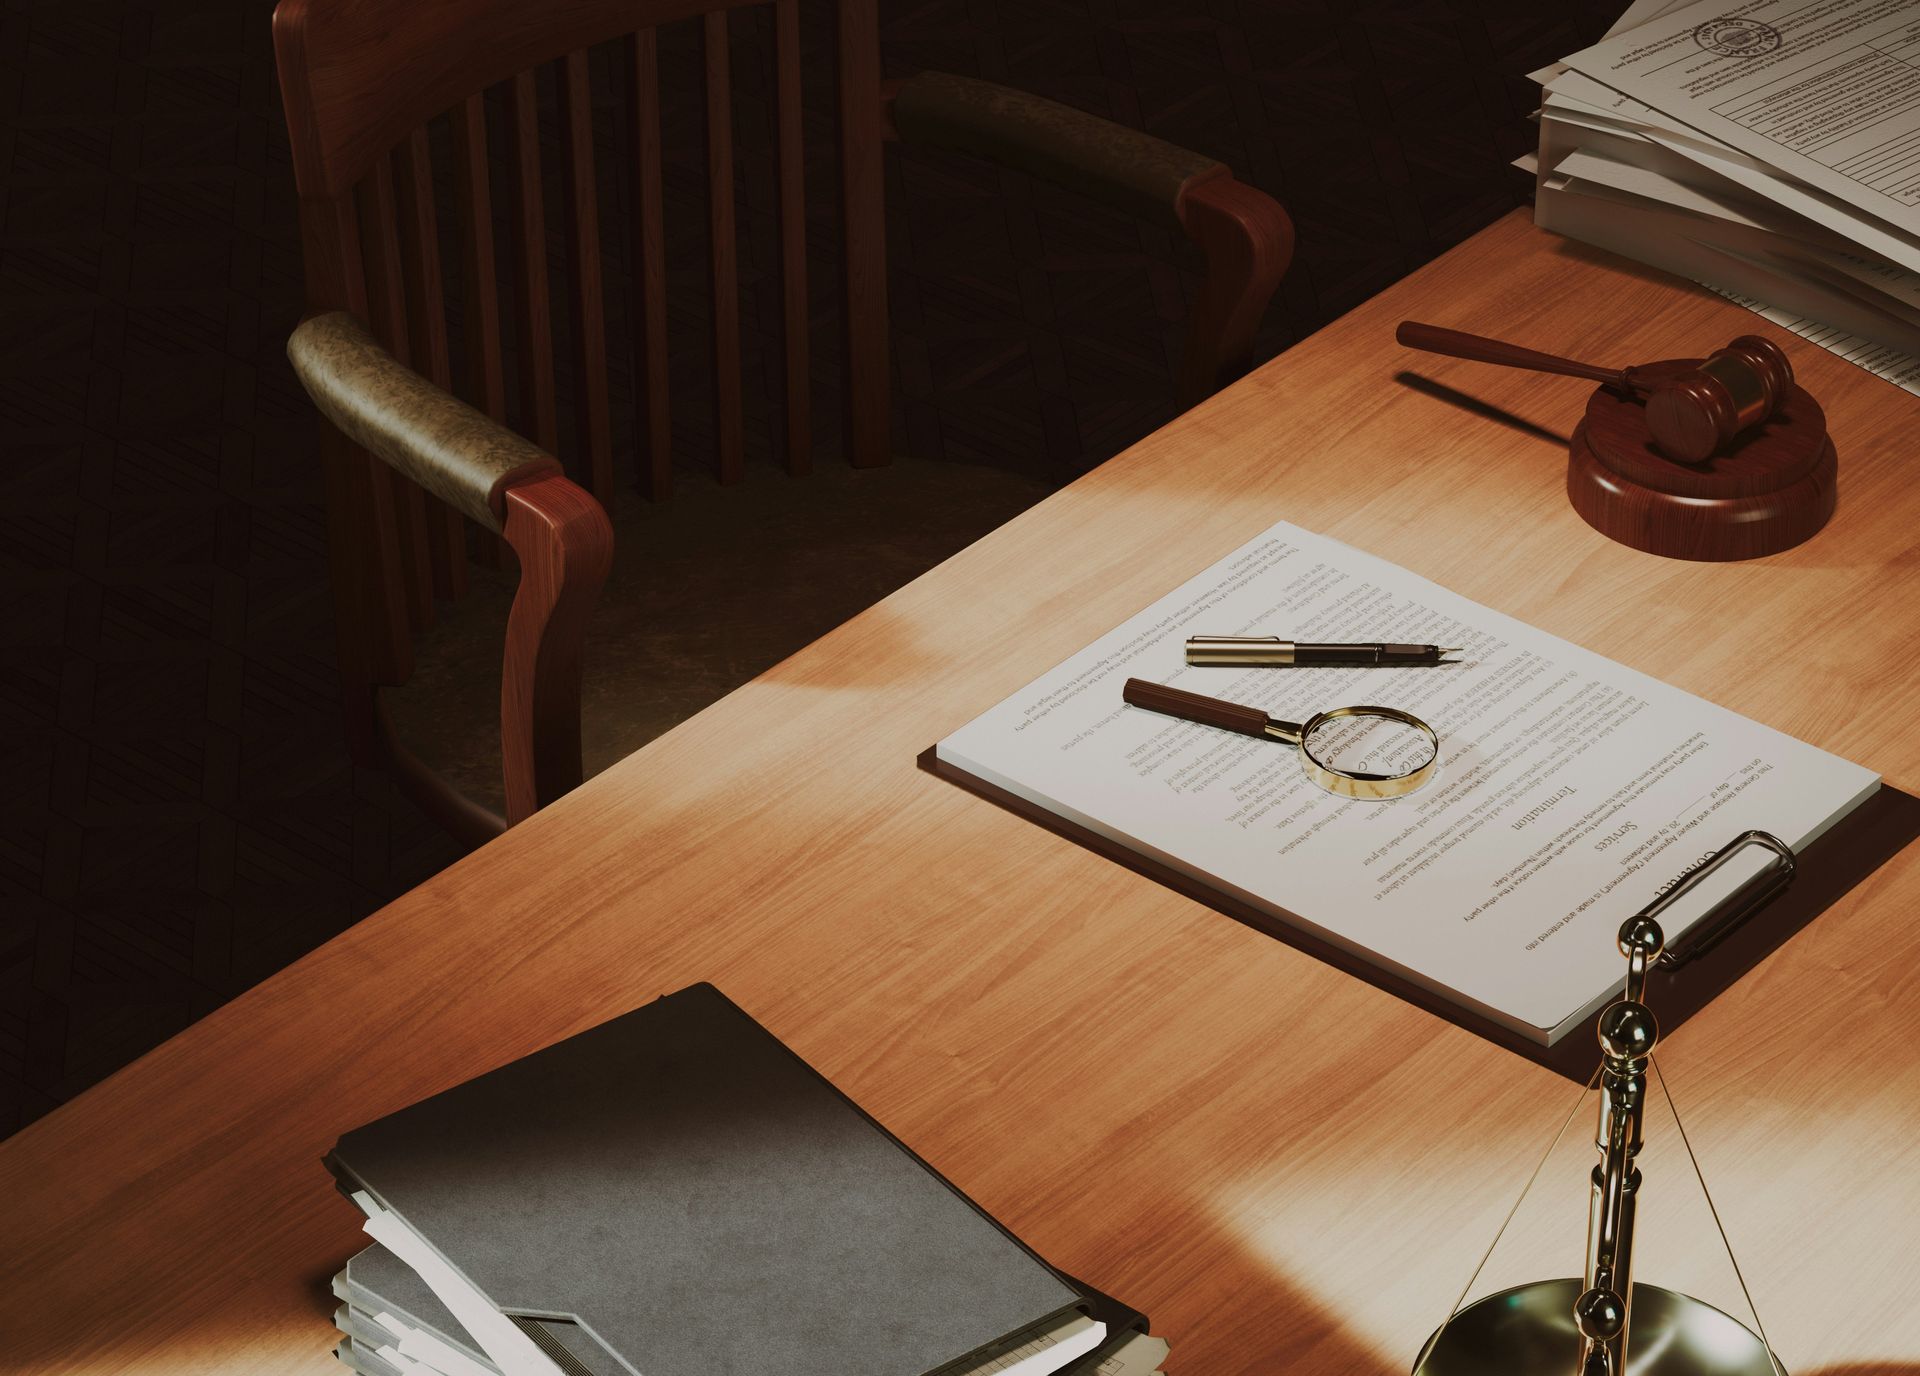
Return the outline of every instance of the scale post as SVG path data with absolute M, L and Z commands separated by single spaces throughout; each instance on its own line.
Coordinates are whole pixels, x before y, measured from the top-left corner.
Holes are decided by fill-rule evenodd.
M 1570 1371 L 1574 1376 L 1786 1376 L 1763 1337 L 1711 1304 L 1630 1278 L 1635 1217 L 1643 1180 L 1637 1165 L 1659 1023 L 1645 1001 L 1649 971 L 1678 964 L 1703 952 L 1793 879 L 1794 851 L 1769 833 L 1749 830 L 1684 875 L 1620 927 L 1617 945 L 1629 964 L 1622 998 L 1604 1009 L 1596 1028 L 1601 1051 L 1596 1146 L 1602 1161 L 1592 1169 L 1585 1276 L 1536 1282 L 1489 1296 L 1453 1313 L 1429 1339 L 1413 1367 L 1414 1376 L 1509 1376 L 1516 1372 Z M 1774 852 L 1771 862 L 1724 898 L 1670 949 L 1656 916 L 1752 845 Z

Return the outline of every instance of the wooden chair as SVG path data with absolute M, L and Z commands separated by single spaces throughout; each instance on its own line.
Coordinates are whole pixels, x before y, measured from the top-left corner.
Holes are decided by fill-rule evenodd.
M 702 25 L 708 162 L 714 433 L 722 485 L 744 476 L 729 15 L 743 0 L 280 0 L 273 30 L 300 205 L 309 313 L 288 347 L 298 376 L 332 424 L 323 447 L 340 664 L 356 758 L 390 763 L 415 795 L 460 837 L 475 844 L 580 783 L 582 638 L 614 551 L 607 511 L 624 485 L 661 500 L 672 488 L 658 27 L 684 20 Z M 882 196 L 883 141 L 890 138 L 976 154 L 1178 228 L 1201 248 L 1207 268 L 1179 374 L 1183 396 L 1199 399 L 1246 368 L 1253 332 L 1291 255 L 1292 227 L 1281 207 L 1212 160 L 1079 111 L 977 80 L 932 73 L 882 85 L 874 0 L 839 0 L 837 11 L 847 458 L 857 470 L 888 464 L 888 352 Z M 502 561 L 501 540 L 520 569 L 507 626 L 498 697 L 505 819 L 453 790 L 396 738 L 380 690 L 409 679 L 414 638 L 470 586 L 469 524 L 483 565 Z M 757 0 L 772 10 L 784 378 L 784 467 L 795 476 L 811 471 L 799 0 Z M 616 458 L 609 421 L 608 347 L 590 59 L 609 52 L 624 86 L 630 165 L 637 460 Z M 538 80 L 550 63 L 557 79 L 567 322 L 573 421 L 563 468 L 556 400 Z M 497 87 L 506 141 L 508 243 L 496 243 L 488 89 Z M 442 285 L 445 254 L 458 254 L 457 289 Z M 457 338 L 465 362 L 458 400 L 450 340 Z M 509 429 L 509 344 L 516 420 L 525 437 Z M 436 138 L 451 148 L 451 166 L 435 167 Z

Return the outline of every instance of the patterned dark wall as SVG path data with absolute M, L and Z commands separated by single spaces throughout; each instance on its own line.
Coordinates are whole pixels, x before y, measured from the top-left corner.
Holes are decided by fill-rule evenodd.
M 349 766 L 338 730 L 312 416 L 281 355 L 301 299 L 291 179 L 273 76 L 267 0 L 6 0 L 0 20 L 0 436 L 3 455 L 4 826 L 0 826 L 0 1133 L 28 1122 L 453 859 L 457 851 L 376 775 Z M 989 77 L 1066 101 L 1220 157 L 1289 206 L 1301 231 L 1299 257 L 1259 341 L 1273 355 L 1516 204 L 1525 187 L 1505 164 L 1531 143 L 1529 70 L 1598 36 L 1621 0 L 1165 3 L 885 1 L 885 54 L 891 75 L 930 67 Z M 1068 477 L 1111 455 L 1173 415 L 1171 368 L 1194 264 L 1170 235 L 956 158 L 896 153 L 889 174 L 898 439 L 912 451 Z M 743 169 L 754 166 L 755 120 L 742 117 Z

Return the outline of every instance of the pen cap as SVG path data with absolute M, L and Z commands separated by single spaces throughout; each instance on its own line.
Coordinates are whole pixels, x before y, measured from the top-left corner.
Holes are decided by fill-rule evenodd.
M 1219 637 L 1197 636 L 1186 640 L 1186 663 L 1195 666 L 1289 666 L 1295 663 L 1294 643 L 1274 637 Z

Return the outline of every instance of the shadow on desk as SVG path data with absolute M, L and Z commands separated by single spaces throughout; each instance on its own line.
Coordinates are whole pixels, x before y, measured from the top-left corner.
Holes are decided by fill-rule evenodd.
M 1570 437 L 1547 428 L 1465 392 L 1415 372 L 1403 370 L 1395 374 L 1394 381 L 1404 387 L 1526 435 L 1552 444 L 1563 452 L 1571 443 Z

